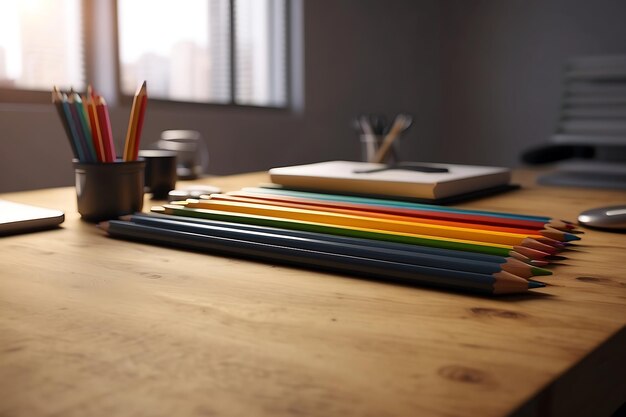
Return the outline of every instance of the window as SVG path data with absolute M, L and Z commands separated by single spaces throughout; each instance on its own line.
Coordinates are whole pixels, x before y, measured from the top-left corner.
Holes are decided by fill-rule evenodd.
M 51 86 L 56 85 L 63 89 L 85 91 L 88 78 L 100 88 L 102 79 L 106 80 L 108 94 L 114 94 L 116 79 L 122 95 L 132 95 L 143 80 L 147 80 L 151 98 L 175 101 L 277 107 L 287 106 L 287 0 L 0 0 L 0 89 L 5 100 L 9 91 L 13 97 L 48 99 Z M 117 17 L 103 18 L 103 7 L 106 15 L 117 12 Z M 118 76 L 112 79 L 117 64 Z
M 42 90 L 49 91 L 53 84 L 66 89 L 72 87 L 82 91 L 85 86 L 85 78 L 83 49 L 81 0 L 1 0 L 0 5 L 0 87 L 33 90 Z
M 202 102 L 280 107 L 285 106 L 287 101 L 286 50 L 286 0 L 189 0 L 174 2 L 170 0 L 118 0 L 118 17 L 121 92 L 126 95 L 132 95 L 142 80 L 147 80 L 151 97 L 179 101 Z

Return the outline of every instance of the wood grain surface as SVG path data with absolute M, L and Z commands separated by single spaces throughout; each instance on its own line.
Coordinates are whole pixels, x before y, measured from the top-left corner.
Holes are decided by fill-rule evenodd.
M 480 297 L 355 278 L 111 239 L 79 218 L 72 187 L 0 195 L 0 198 L 66 210 L 66 220 L 61 229 L 0 238 L 0 416 L 447 416 L 607 416 L 626 400 L 626 285 L 626 235 L 588 230 L 581 242 L 545 281 L 551 285 L 524 296 L 497 298 Z M 525 185 L 521 190 L 466 203 L 464 207 L 551 216 L 574 220 L 582 209 L 626 202 L 624 192 L 534 186 L 532 173 L 518 172 L 515 179 Z M 264 173 L 199 180 L 233 190 L 268 180 Z

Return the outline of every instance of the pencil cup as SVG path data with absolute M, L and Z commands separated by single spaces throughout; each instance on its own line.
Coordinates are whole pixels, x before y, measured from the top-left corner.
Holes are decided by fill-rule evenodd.
M 85 163 L 74 160 L 75 182 L 77 197 L 77 208 L 84 221 L 95 222 L 116 218 L 123 215 L 130 214 L 141 210 L 143 206 L 144 194 L 144 177 L 145 161 L 141 159 L 134 161 L 107 163 Z
M 361 160 L 364 162 L 373 162 L 376 154 L 383 141 L 384 137 L 380 135 L 370 134 L 360 134 L 361 156 Z M 399 162 L 398 151 L 398 141 L 395 141 L 392 145 L 387 157 L 385 163 L 391 164 Z
M 145 160 L 145 191 L 151 193 L 153 199 L 166 199 L 169 192 L 175 188 L 177 177 L 177 152 L 161 150 L 140 150 L 139 157 Z
M 361 157 L 363 162 L 369 162 L 373 161 L 375 155 L 380 145 L 381 138 L 379 136 L 371 134 L 360 134 L 361 150 Z

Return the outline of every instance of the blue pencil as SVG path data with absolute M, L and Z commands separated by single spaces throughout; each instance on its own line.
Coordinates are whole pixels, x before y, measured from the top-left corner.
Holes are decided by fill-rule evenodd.
M 351 274 L 373 278 L 390 280 L 467 292 L 473 292 L 487 294 L 499 294 L 522 293 L 528 290 L 545 286 L 545 284 L 526 280 L 504 271 L 493 274 L 485 274 L 436 268 L 334 253 L 329 253 L 257 242 L 252 242 L 153 227 L 125 221 L 112 220 L 98 225 L 111 236 L 182 248 L 241 257 L 284 264 Z
M 69 122 L 70 121 L 66 116 L 63 105 L 63 97 L 60 92 L 55 85 L 52 92 L 52 101 L 57 111 L 58 115 L 63 127 L 70 144 L 74 158 L 78 158 L 78 151 L 76 141 L 73 135 Z
M 214 221 L 195 221 L 191 218 L 153 214 L 137 214 L 125 218 L 133 223 L 200 234 L 293 247 L 324 252 L 339 253 L 352 256 L 359 256 L 390 261 L 448 269 L 491 274 L 504 270 L 525 278 L 540 275 L 552 275 L 549 270 L 528 265 L 516 259 L 480 254 L 473 259 L 468 259 L 465 252 L 452 250 L 418 247 L 408 245 L 380 242 L 368 239 L 349 238 L 310 232 L 303 232 L 262 226 L 244 227 L 240 224 Z M 426 249 L 422 253 L 421 248 Z
M 79 135 L 85 146 L 88 162 L 97 162 L 98 160 L 94 146 L 92 137 L 88 122 L 85 115 L 82 100 L 76 92 L 72 92 L 69 99 L 70 107 L 72 111 L 72 115 L 75 121 Z
M 92 157 L 83 129 L 78 112 L 76 103 L 74 102 L 73 95 L 68 96 L 68 104 L 72 122 L 78 137 L 80 145 L 80 148 L 82 148 L 84 153 L 83 158 L 80 158 L 81 162 L 93 162 L 95 161 Z
M 71 134 L 70 138 L 76 150 L 76 156 L 80 162 L 86 161 L 86 150 L 79 136 L 67 97 L 63 92 L 61 100 L 61 104 L 66 121 Z

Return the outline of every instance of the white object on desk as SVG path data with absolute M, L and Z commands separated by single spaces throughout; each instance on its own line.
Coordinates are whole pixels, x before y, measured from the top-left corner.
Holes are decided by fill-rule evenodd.
M 444 198 L 470 192 L 508 184 L 511 174 L 509 168 L 431 163 L 419 163 L 422 167 L 447 169 L 447 172 L 422 172 L 412 169 L 385 168 L 384 164 L 342 161 L 329 161 L 313 164 L 275 168 L 269 171 L 272 182 L 286 187 L 312 189 L 333 192 L 345 192 L 417 198 Z
M 64 213 L 59 210 L 44 208 L 35 206 L 16 203 L 4 200 L 0 200 L 0 235 L 19 233 L 45 229 L 54 227 L 60 224 L 64 221 Z

